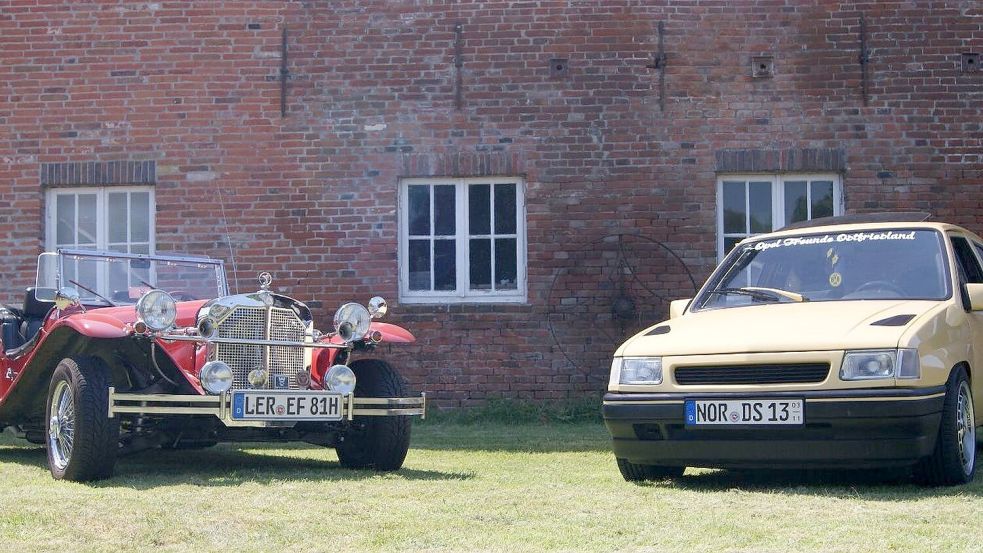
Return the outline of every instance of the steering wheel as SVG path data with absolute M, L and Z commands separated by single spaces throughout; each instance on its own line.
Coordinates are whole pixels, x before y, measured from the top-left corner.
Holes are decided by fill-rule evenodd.
M 876 280 L 874 281 L 866 282 L 855 289 L 848 295 L 853 296 L 859 293 L 870 290 L 884 290 L 895 294 L 899 297 L 903 297 L 906 293 L 895 284 L 886 280 Z

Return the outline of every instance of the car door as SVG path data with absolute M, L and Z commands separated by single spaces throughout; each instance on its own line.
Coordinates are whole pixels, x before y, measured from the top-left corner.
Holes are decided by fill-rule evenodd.
M 950 240 L 955 256 L 959 283 L 983 283 L 983 265 L 980 260 L 983 255 L 983 244 L 959 234 L 950 234 Z M 983 407 L 979 398 L 983 398 L 983 312 L 968 312 L 967 319 L 970 323 L 972 363 L 971 371 L 972 383 L 972 390 L 976 406 L 977 421 L 983 413 Z M 953 291 L 961 302 L 964 295 L 960 285 L 960 289 Z

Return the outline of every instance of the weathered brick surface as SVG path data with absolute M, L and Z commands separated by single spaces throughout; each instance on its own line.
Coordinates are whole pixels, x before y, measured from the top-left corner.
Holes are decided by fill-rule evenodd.
M 476 1 L 406 0 L 147 2 L 0 0 L 0 276 L 9 302 L 30 282 L 43 231 L 43 187 L 72 181 L 47 180 L 52 167 L 155 163 L 158 248 L 227 257 L 229 236 L 238 252 L 239 288 L 253 288 L 257 271 L 272 270 L 282 291 L 325 305 L 317 314 L 326 324 L 336 303 L 381 294 L 393 300 L 395 317 L 419 335 L 419 345 L 391 349 L 414 387 L 428 390 L 449 405 L 498 395 L 548 399 L 603 390 L 609 343 L 621 333 L 604 308 L 586 311 L 601 328 L 594 337 L 574 325 L 563 306 L 604 301 L 625 285 L 602 268 L 620 259 L 604 236 L 641 235 L 628 244 L 650 304 L 687 290 L 688 278 L 664 245 L 702 279 L 715 262 L 715 171 L 746 162 L 755 170 L 842 168 L 848 210 L 919 209 L 983 232 L 983 73 L 961 73 L 961 53 L 983 51 L 983 15 L 974 2 L 940 1 L 853 2 L 777 0 L 657 2 L 632 0 Z M 400 176 L 524 175 L 528 185 L 529 304 L 521 306 L 404 306 L 397 303 L 396 204 Z M 865 14 L 871 55 L 868 106 L 861 97 L 858 27 Z M 286 118 L 280 115 L 280 41 L 283 24 L 289 28 L 289 89 Z M 659 109 L 658 72 L 650 68 L 663 21 L 667 59 L 665 112 Z M 462 24 L 461 109 L 456 109 L 455 27 Z M 750 58 L 773 56 L 775 76 L 752 79 Z M 568 59 L 566 72 L 550 71 L 552 59 Z

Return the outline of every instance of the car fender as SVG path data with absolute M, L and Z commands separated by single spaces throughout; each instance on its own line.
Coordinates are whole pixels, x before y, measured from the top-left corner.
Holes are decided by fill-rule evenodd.
M 412 343 L 416 341 L 415 336 L 409 331 L 399 326 L 393 324 L 377 322 L 373 322 L 370 326 L 370 333 L 376 331 L 380 332 L 383 342 L 404 343 Z
M 95 338 L 121 338 L 131 334 L 126 328 L 124 323 L 115 317 L 105 315 L 98 312 L 75 313 L 52 324 L 51 331 L 62 326 L 67 326 L 84 336 Z

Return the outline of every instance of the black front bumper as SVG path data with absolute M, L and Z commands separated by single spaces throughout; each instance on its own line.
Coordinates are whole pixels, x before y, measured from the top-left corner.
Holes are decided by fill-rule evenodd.
M 604 396 L 603 415 L 605 423 L 612 436 L 615 456 L 637 464 L 731 468 L 780 467 L 806 467 L 825 468 L 911 465 L 931 453 L 935 445 L 944 400 L 945 386 L 923 389 L 876 389 L 802 392 L 681 394 L 677 393 L 642 394 L 608 394 Z M 689 399 L 740 399 L 749 398 L 800 398 L 805 400 L 804 425 L 792 427 L 759 426 L 697 427 L 684 425 L 684 400 Z

